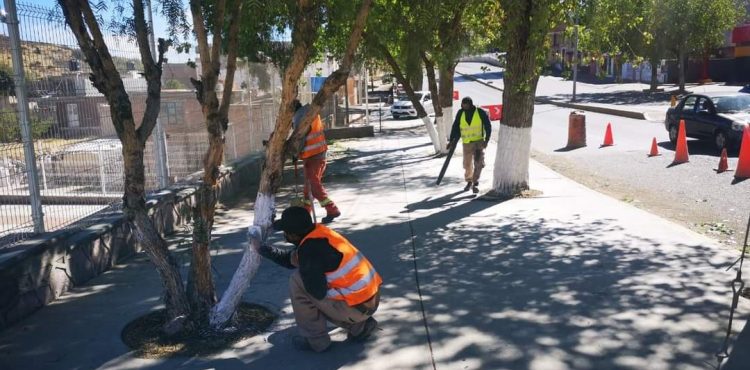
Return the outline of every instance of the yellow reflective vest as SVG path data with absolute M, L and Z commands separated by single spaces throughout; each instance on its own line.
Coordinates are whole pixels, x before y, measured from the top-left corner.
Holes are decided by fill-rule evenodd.
M 478 141 L 484 141 L 484 135 L 483 124 L 479 112 L 479 108 L 475 107 L 474 112 L 469 123 L 466 119 L 466 111 L 462 112 L 460 123 L 460 130 L 462 141 L 465 144 Z

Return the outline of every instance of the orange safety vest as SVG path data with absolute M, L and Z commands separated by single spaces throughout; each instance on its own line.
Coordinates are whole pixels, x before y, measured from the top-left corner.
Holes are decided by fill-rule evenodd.
M 349 241 L 339 234 L 323 225 L 317 224 L 314 230 L 305 237 L 300 244 L 300 248 L 304 247 L 305 240 L 323 238 L 327 240 L 329 244 L 343 255 L 342 259 L 337 269 L 330 272 L 325 273 L 328 284 L 326 298 L 345 301 L 350 306 L 354 306 L 369 300 L 377 293 L 382 280 L 367 258 L 358 251 Z
M 324 152 L 327 151 L 326 139 L 324 133 L 324 125 L 323 125 L 319 115 L 316 116 L 311 125 L 310 131 L 306 137 L 304 147 L 300 155 L 300 159 L 305 159 Z

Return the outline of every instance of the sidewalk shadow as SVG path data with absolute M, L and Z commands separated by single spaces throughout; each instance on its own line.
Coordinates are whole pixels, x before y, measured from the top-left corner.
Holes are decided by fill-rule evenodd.
M 717 285 L 718 268 L 725 266 L 710 248 L 699 245 L 667 246 L 641 236 L 625 234 L 620 240 L 613 240 L 607 236 L 624 232 L 613 220 L 601 219 L 585 225 L 554 219 L 534 219 L 523 213 L 499 217 L 483 213 L 483 218 L 475 216 L 458 225 L 421 219 L 414 221 L 418 246 L 420 273 L 435 350 L 442 355 L 438 361 L 445 366 L 466 361 L 484 369 L 527 369 L 546 362 L 551 368 L 600 369 L 622 368 L 625 359 L 638 368 L 649 368 L 649 356 L 668 346 L 669 356 L 660 358 L 658 368 L 679 368 L 687 364 L 701 366 L 710 359 L 720 343 L 718 331 L 711 325 L 695 325 L 696 319 L 714 323 L 724 322 L 727 293 L 723 284 Z
M 617 105 L 636 105 L 660 103 L 668 104 L 670 100 L 671 94 L 664 92 L 657 92 L 627 91 L 621 91 L 617 92 L 583 93 L 576 94 L 577 103 L 593 103 Z M 556 94 L 548 97 L 552 99 L 568 101 L 572 98 L 572 94 Z

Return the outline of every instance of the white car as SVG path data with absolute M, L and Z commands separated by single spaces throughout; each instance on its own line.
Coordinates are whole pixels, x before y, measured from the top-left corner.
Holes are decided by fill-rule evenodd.
M 391 113 L 394 119 L 398 119 L 402 117 L 410 117 L 417 118 L 417 112 L 411 101 L 406 94 L 404 94 L 398 96 L 398 97 L 391 107 Z M 431 99 L 431 95 L 429 91 L 416 91 L 415 93 L 428 114 L 434 113 L 434 107 Z

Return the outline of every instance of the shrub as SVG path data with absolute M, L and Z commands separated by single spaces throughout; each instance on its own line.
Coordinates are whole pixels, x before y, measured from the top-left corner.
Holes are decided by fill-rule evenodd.
M 22 140 L 18 114 L 13 110 L 0 110 L 0 142 L 16 142 Z M 32 139 L 38 139 L 48 132 L 54 123 L 54 120 L 41 114 L 41 112 L 33 110 L 29 112 L 30 116 L 29 118 L 31 126 Z

